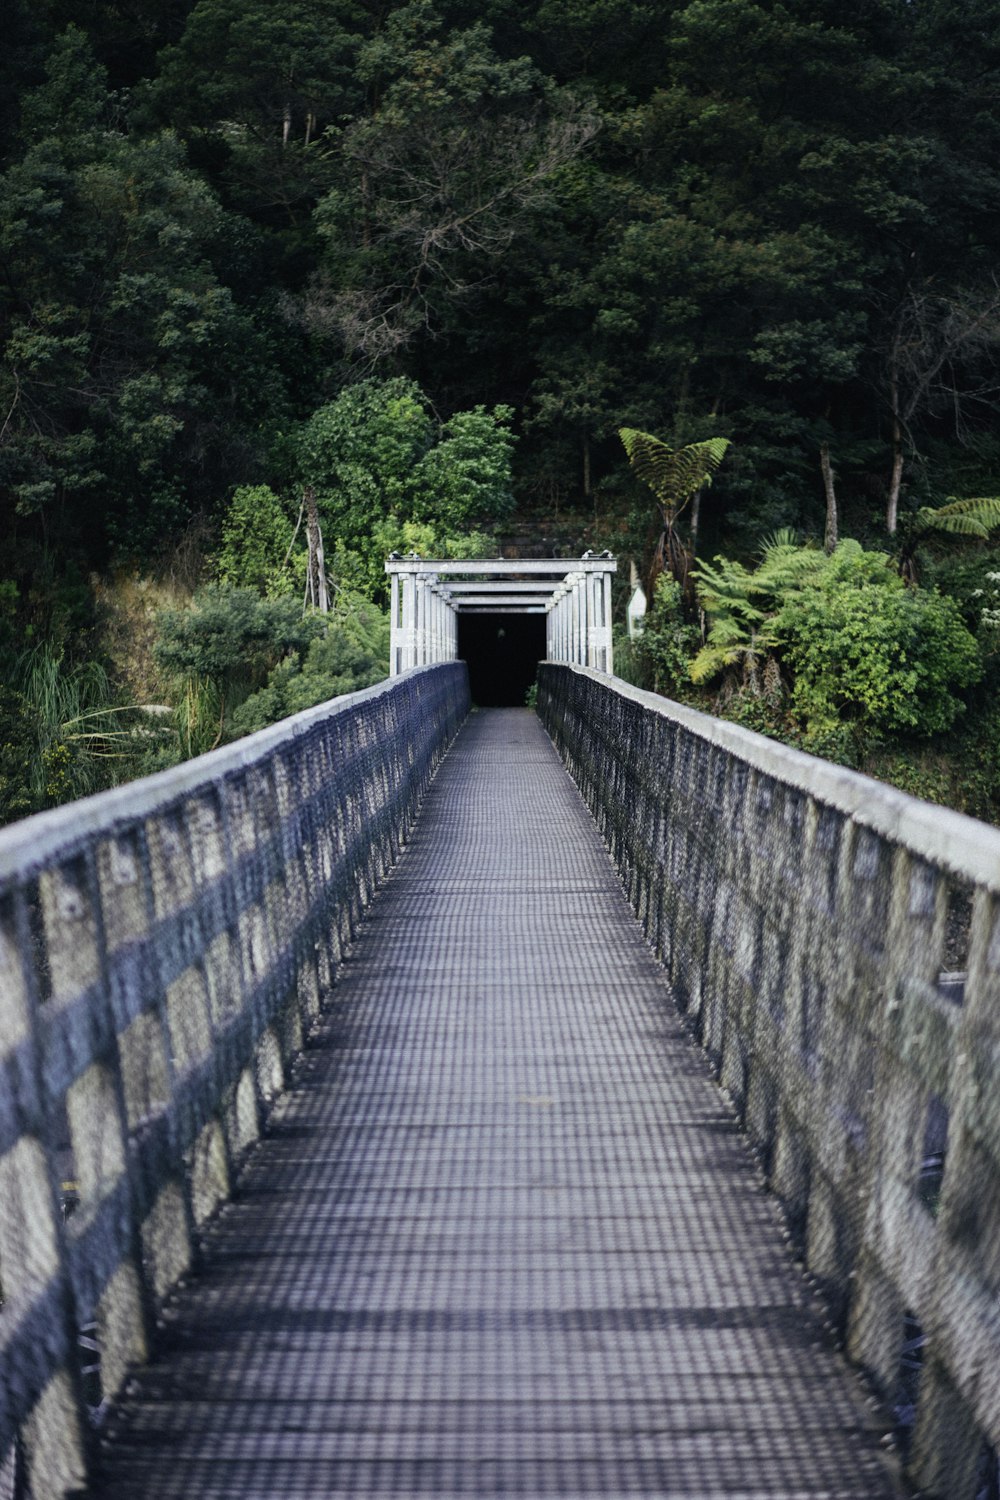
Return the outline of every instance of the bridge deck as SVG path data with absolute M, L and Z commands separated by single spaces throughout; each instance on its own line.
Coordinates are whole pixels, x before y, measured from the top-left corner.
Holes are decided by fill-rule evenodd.
M 374 906 L 336 988 L 333 1005 L 233 1202 L 208 1233 L 204 1269 L 176 1300 L 161 1349 L 126 1403 L 105 1463 L 106 1500 L 246 1500 L 389 1496 L 581 1496 L 871 1500 L 894 1493 L 855 1382 L 823 1339 L 819 1310 L 785 1252 L 775 1216 L 703 1060 L 684 1035 L 592 822 L 533 715 L 520 709 L 473 714 L 438 776 L 407 851 Z

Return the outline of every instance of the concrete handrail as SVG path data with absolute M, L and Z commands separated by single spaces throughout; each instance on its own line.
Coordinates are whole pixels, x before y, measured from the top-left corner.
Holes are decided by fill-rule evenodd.
M 191 1263 L 198 1230 L 227 1195 L 234 1166 L 259 1133 L 262 1112 L 283 1086 L 287 1068 L 320 1008 L 359 913 L 404 841 L 429 778 L 468 708 L 468 683 L 463 662 L 411 671 L 387 683 L 333 701 L 180 767 L 0 830 L 0 1490 L 15 1482 L 36 1500 L 63 1495 L 86 1482 L 91 1429 L 131 1366 L 144 1358 L 158 1310 Z
M 805 1262 L 822 1286 L 847 1348 L 901 1413 L 899 1440 L 914 1480 L 930 1494 L 974 1500 L 977 1469 L 1000 1450 L 1000 888 L 1000 830 L 907 796 L 890 787 L 587 669 L 546 664 L 540 669 L 539 713 L 601 826 L 637 914 L 668 970 L 676 999 L 716 1066 L 759 1153 Z

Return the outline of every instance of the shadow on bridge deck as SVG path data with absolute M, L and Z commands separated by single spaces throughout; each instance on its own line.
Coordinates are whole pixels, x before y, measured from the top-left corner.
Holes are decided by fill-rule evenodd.
M 868 1500 L 895 1493 L 858 1387 L 822 1335 L 822 1313 L 785 1251 L 778 1222 L 702 1056 L 687 1040 L 592 821 L 533 714 L 521 709 L 474 713 L 434 782 L 412 839 L 344 966 L 330 1008 L 233 1201 L 207 1231 L 203 1268 L 173 1302 L 159 1355 L 132 1387 L 106 1453 L 100 1493 L 108 1500 L 246 1500 L 389 1496 L 640 1496 Z

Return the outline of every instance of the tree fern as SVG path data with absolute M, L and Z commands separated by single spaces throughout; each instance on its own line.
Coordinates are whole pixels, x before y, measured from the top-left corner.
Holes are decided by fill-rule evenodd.
M 754 592 L 755 578 L 740 563 L 717 557 L 714 565 L 703 561 L 698 563 L 692 571 L 700 605 L 714 619 L 738 617 L 750 622 L 759 622 L 765 613 L 753 604 L 750 596 Z
M 897 562 L 898 571 L 907 583 L 915 586 L 918 581 L 918 553 L 920 540 L 931 531 L 983 540 L 1000 526 L 1000 497 L 983 497 L 959 498 L 950 497 L 944 505 L 937 507 L 922 506 L 902 527 L 902 543 Z
M 992 530 L 1000 526 L 1000 497 L 978 497 L 963 499 L 950 498 L 948 502 L 939 507 L 921 507 L 916 514 L 916 524 L 919 531 L 935 530 L 951 534 L 970 536 L 986 539 Z
M 715 437 L 674 449 L 650 434 L 634 429 L 622 427 L 619 434 L 632 468 L 636 475 L 651 488 L 665 516 L 674 519 L 698 490 L 710 484 L 713 475 L 723 460 L 730 444 L 728 439 Z
M 655 547 L 647 578 L 649 595 L 653 594 L 657 576 L 666 569 L 685 586 L 692 556 L 679 538 L 675 529 L 677 519 L 696 494 L 710 483 L 729 446 L 729 439 L 712 437 L 676 450 L 652 435 L 636 429 L 624 427 L 618 431 L 633 471 L 654 493 L 662 515 L 663 527 Z
M 759 565 L 752 573 L 741 564 L 718 556 L 712 564 L 702 561 L 691 571 L 698 598 L 708 622 L 705 644 L 691 663 L 692 681 L 701 684 L 723 672 L 738 668 L 743 679 L 753 681 L 759 666 L 781 645 L 776 619 L 779 605 L 829 563 L 825 553 L 798 545 L 791 530 L 781 530 L 764 541 Z

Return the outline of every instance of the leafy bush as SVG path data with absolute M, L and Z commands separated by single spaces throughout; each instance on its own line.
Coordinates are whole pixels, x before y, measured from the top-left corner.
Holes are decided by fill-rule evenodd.
M 877 734 L 908 732 L 924 736 L 949 728 L 964 707 L 954 691 L 976 682 L 982 670 L 977 647 L 954 601 L 935 592 L 907 587 L 882 553 L 865 553 L 856 542 L 843 542 L 807 587 L 792 591 L 778 609 L 774 620 L 784 659 L 793 674 L 792 709 L 810 733 L 826 732 L 846 720 Z
M 241 703 L 264 683 L 268 673 L 288 654 L 297 659 L 324 629 L 322 617 L 304 614 L 298 601 L 288 597 L 264 599 L 253 589 L 212 585 L 196 593 L 190 608 L 162 610 L 158 617 L 159 639 L 154 650 L 158 661 L 181 678 L 182 688 L 179 729 L 184 753 L 189 756 L 211 748 L 227 736 L 231 716 Z
M 266 485 L 238 487 L 233 494 L 222 523 L 222 544 L 216 564 L 217 579 L 221 584 L 235 588 L 252 588 L 269 597 L 301 593 L 291 555 L 294 530 L 292 521 L 282 500 Z
M 511 486 L 511 466 L 514 438 L 505 425 L 514 415 L 511 407 L 499 406 L 490 411 L 483 405 L 457 413 L 443 425 L 438 442 L 424 455 L 413 476 L 413 518 L 431 521 L 441 535 L 453 538 L 475 528 L 480 520 L 495 522 L 509 516 L 515 506 Z
M 249 697 L 233 715 L 232 728 L 237 735 L 252 733 L 290 715 L 333 698 L 374 684 L 386 676 L 385 663 L 336 627 L 325 636 L 312 641 L 303 662 L 288 657 L 272 670 L 265 687 Z
M 162 610 L 158 618 L 160 637 L 154 653 L 163 665 L 179 673 L 211 677 L 223 680 L 260 678 L 287 651 L 302 651 L 323 626 L 315 616 L 303 616 L 301 604 L 290 598 L 264 599 L 253 589 L 210 585 L 195 595 L 190 608 Z
M 38 727 L 36 717 L 23 694 L 0 684 L 0 823 L 7 823 L 35 811 L 37 804 L 31 781 L 32 762 L 38 758 Z
M 376 683 L 387 675 L 389 655 L 389 620 L 364 600 L 343 598 L 338 601 L 338 613 L 332 617 L 325 633 L 312 640 L 303 659 L 288 656 L 271 670 L 266 685 L 248 698 L 233 715 L 232 728 L 236 734 L 248 734 L 304 709 Z
M 446 555 L 463 535 L 503 518 L 512 511 L 510 407 L 460 411 L 438 429 L 429 416 L 426 400 L 415 382 L 399 376 L 388 381 L 366 380 L 344 389 L 335 400 L 317 411 L 301 430 L 298 452 L 301 481 L 314 487 L 324 525 L 326 548 L 341 572 L 375 598 L 385 598 L 384 555 L 390 550 L 411 550 L 415 545 L 406 532 L 416 526 L 424 554 Z
M 721 672 L 738 672 L 742 689 L 763 692 L 763 673 L 777 671 L 788 686 L 788 706 L 799 741 L 808 749 L 845 758 L 844 725 L 861 741 L 895 732 L 926 737 L 949 727 L 965 707 L 956 693 L 980 679 L 982 668 L 979 652 L 955 602 L 934 591 L 907 587 L 885 554 L 864 551 L 856 541 L 843 541 L 831 555 L 796 546 L 786 534 L 766 545 L 759 569 L 753 572 L 722 558 L 697 570 L 699 594 L 709 622 L 707 642 L 691 666 L 694 681 L 707 681 Z
M 656 580 L 652 609 L 647 613 L 644 631 L 637 641 L 638 652 L 653 690 L 674 697 L 684 697 L 689 690 L 691 659 L 698 641 L 698 631 L 684 617 L 682 587 L 675 579 L 662 573 Z

